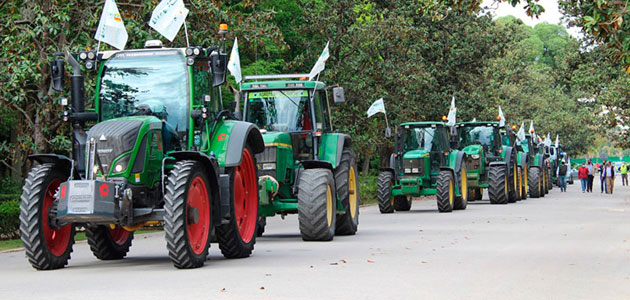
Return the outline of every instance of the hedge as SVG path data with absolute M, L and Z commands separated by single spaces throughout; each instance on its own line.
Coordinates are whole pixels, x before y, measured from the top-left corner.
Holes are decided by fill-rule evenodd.
M 0 239 L 14 239 L 19 237 L 19 224 L 20 202 L 16 200 L 12 200 L 10 201 L 6 201 L 0 202 Z

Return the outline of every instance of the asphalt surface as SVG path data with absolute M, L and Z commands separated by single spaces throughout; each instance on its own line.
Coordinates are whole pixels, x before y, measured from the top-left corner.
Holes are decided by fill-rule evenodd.
M 582 194 L 578 181 L 563 194 L 555 187 L 547 197 L 500 206 L 481 201 L 469 203 L 468 209 L 448 214 L 438 214 L 434 201 L 415 201 L 410 212 L 380 215 L 376 206 L 362 206 L 359 231 L 356 236 L 338 236 L 331 242 L 304 242 L 300 239 L 296 216 L 269 219 L 265 236 L 258 239 L 254 253 L 249 259 L 225 260 L 214 243 L 205 267 L 192 270 L 178 270 L 173 267 L 167 255 L 163 233 L 138 235 L 127 258 L 117 261 L 100 261 L 93 257 L 85 241 L 75 244 L 71 261 L 65 269 L 51 271 L 35 271 L 28 263 L 22 251 L 0 253 L 0 299 L 194 299 L 280 299 L 284 298 L 313 299 L 331 298 L 336 299 L 630 299 L 630 188 L 622 186 L 618 179 L 614 195 L 599 194 L 599 183 L 595 184 L 596 194 Z

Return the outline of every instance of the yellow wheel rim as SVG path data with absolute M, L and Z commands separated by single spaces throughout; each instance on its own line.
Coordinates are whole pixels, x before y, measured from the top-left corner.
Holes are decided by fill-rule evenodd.
M 513 173 L 514 189 L 516 193 L 516 189 L 519 188 L 518 183 L 519 182 L 517 177 L 518 175 L 518 171 L 516 163 L 514 165 L 514 175 Z
M 349 194 L 349 199 L 350 213 L 352 218 L 356 217 L 357 211 L 357 199 L 358 197 L 356 187 L 356 179 L 354 167 L 352 166 L 349 171 L 349 180 L 348 184 L 349 186 L 348 190 Z
M 468 193 L 467 184 L 467 174 L 466 169 L 462 169 L 462 173 L 461 188 L 461 192 L 460 190 L 463 199 L 467 200 L 467 191 Z
M 525 166 L 524 173 L 524 180 L 525 190 L 527 193 L 528 189 L 528 170 L 527 166 Z
M 327 191 L 326 198 L 327 196 L 326 202 L 326 206 L 327 222 L 329 227 L 332 226 L 333 208 L 333 199 L 330 185 L 327 186 Z
M 449 202 L 451 206 L 454 204 L 454 186 L 453 181 L 452 179 L 449 183 Z
M 504 192 L 507 197 L 508 189 L 508 180 L 506 177 L 504 180 Z

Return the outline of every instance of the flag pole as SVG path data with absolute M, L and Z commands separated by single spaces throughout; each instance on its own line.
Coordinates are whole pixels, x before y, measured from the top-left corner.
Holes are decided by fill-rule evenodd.
M 95 59 L 95 63 L 94 65 L 96 70 L 100 69 L 98 67 L 98 55 L 100 48 L 101 41 L 99 40 L 97 44 Z
M 184 19 L 184 25 L 185 33 L 186 43 L 187 47 L 190 47 L 189 40 L 188 32 L 186 22 Z

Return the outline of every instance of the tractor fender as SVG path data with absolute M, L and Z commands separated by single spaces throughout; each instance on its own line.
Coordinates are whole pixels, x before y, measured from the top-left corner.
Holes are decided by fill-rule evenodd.
M 520 164 L 522 169 L 525 170 L 527 167 L 529 163 L 528 158 L 529 158 L 527 154 L 525 153 L 521 153 L 519 154 L 521 157 L 521 164 Z
M 512 172 L 511 169 L 512 163 L 515 162 L 516 162 L 516 157 L 515 152 L 513 147 L 509 146 L 507 148 L 506 146 L 505 157 L 505 161 L 507 165 L 508 169 L 508 172 Z
M 491 163 L 489 164 L 491 167 L 494 166 L 502 166 L 507 167 L 507 163 L 503 161 L 497 161 L 493 162 L 489 162 Z
M 319 160 L 304 160 L 306 161 L 301 161 L 300 164 L 306 169 L 324 168 L 329 170 L 334 173 L 334 169 L 331 163 L 327 161 Z
M 55 154 L 33 154 L 28 156 L 29 160 L 42 164 L 49 163 L 54 164 L 58 168 L 64 170 L 70 171 L 73 166 L 73 161 L 69 158 L 67 156 Z M 75 167 L 73 179 L 79 179 L 80 175 Z
M 264 140 L 257 126 L 251 123 L 239 121 L 236 121 L 229 134 L 229 138 L 225 155 L 224 166 L 227 167 L 232 167 L 240 165 L 242 157 L 243 150 L 247 144 L 251 146 L 254 153 L 260 153 L 264 151 Z
M 338 134 L 337 150 L 336 159 L 336 166 L 333 167 L 337 167 L 341 161 L 342 157 L 343 150 L 344 148 L 348 148 L 352 146 L 352 140 L 350 136 L 346 134 Z
M 458 151 L 456 156 L 455 169 L 457 171 L 459 171 L 461 168 L 463 163 L 465 163 L 466 157 L 466 153 L 465 153 L 462 151 Z
M 222 218 L 229 217 L 230 213 L 229 204 L 229 176 L 226 174 L 220 174 L 217 158 L 213 155 L 209 156 L 202 152 L 192 151 L 178 151 L 167 154 L 172 159 L 166 158 L 163 163 L 175 164 L 177 161 L 192 160 L 200 162 L 204 167 L 210 186 L 211 199 L 218 199 L 221 201 L 212 201 L 212 205 L 211 209 L 213 220 L 218 223 Z M 162 172 L 162 177 L 163 179 L 167 174 L 163 165 Z M 222 177 L 227 177 L 227 182 L 226 179 Z
M 455 171 L 452 167 L 448 166 L 441 166 L 440 169 L 440 171 L 448 171 L 451 173 L 455 187 L 456 187 L 456 191 L 461 191 L 459 187 L 459 185 L 458 181 L 456 177 Z

